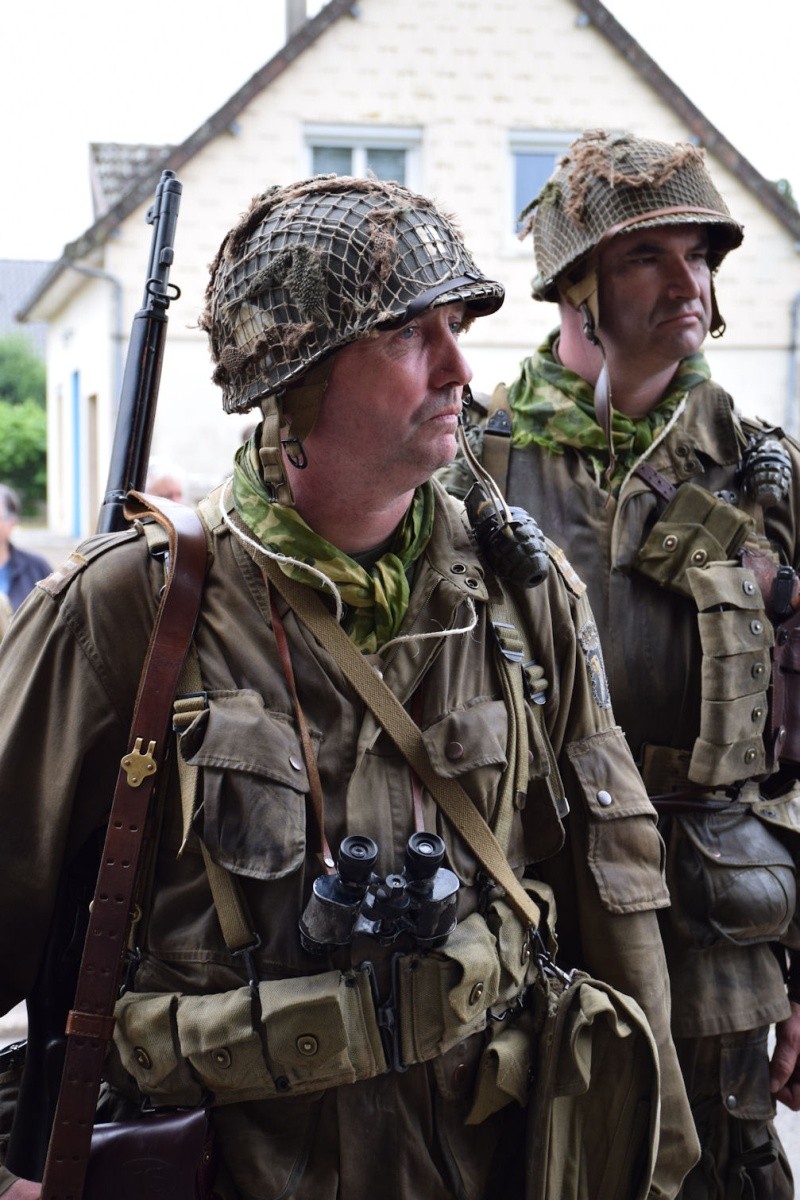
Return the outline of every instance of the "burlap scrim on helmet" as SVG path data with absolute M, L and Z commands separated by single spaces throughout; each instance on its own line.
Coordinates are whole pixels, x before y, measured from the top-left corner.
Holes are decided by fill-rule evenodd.
M 453 222 L 431 202 L 396 183 L 325 175 L 282 188 L 272 187 L 256 198 L 242 220 L 226 237 L 213 263 L 200 326 L 208 331 L 215 368 L 214 379 L 222 388 L 226 411 L 246 411 L 267 396 L 279 393 L 333 350 L 381 326 L 404 321 L 415 306 L 464 301 L 471 315 L 492 312 L 502 304 L 503 288 L 480 273 Z
M 623 134 L 611 136 L 600 130 L 590 130 L 575 141 L 537 197 L 523 212 L 522 238 L 532 231 L 538 272 L 533 282 L 533 295 L 540 299 L 556 299 L 555 281 L 563 274 L 578 275 L 586 258 L 602 239 L 624 229 L 691 223 L 708 225 L 710 241 L 709 264 L 715 269 L 729 250 L 741 244 L 742 230 L 730 214 L 707 171 L 702 150 L 688 143 L 670 144 Z

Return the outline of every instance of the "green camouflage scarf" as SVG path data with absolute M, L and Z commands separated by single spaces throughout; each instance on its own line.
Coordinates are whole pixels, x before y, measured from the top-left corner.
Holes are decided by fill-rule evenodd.
M 430 481 L 416 489 L 412 503 L 394 534 L 391 545 L 368 570 L 313 531 L 292 507 L 272 502 L 261 476 L 258 452 L 260 441 L 260 429 L 236 452 L 233 479 L 234 506 L 239 516 L 267 549 L 312 565 L 335 583 L 348 610 L 343 624 L 358 649 L 365 653 L 373 653 L 397 634 L 409 605 L 409 584 L 406 572 L 424 550 L 431 536 L 434 513 L 434 493 Z M 323 582 L 300 566 L 279 561 L 280 568 L 287 576 L 323 591 Z
M 563 454 L 565 445 L 577 448 L 591 461 L 597 480 L 601 479 L 608 466 L 608 452 L 604 432 L 596 419 L 594 407 L 594 390 L 590 384 L 558 362 L 552 349 L 558 333 L 556 329 L 538 350 L 536 355 L 523 361 L 520 376 L 509 389 L 508 399 L 514 415 L 514 445 L 521 447 L 535 443 L 556 454 Z M 612 491 L 616 491 L 635 462 L 646 452 L 691 388 L 710 378 L 710 370 L 703 353 L 696 353 L 682 360 L 663 399 L 648 413 L 639 418 L 632 418 L 612 409 L 612 435 L 617 461 L 611 484 Z

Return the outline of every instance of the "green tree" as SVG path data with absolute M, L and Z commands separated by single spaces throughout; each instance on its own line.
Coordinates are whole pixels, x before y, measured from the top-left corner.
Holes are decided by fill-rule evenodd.
M 46 375 L 44 363 L 38 358 L 27 339 L 20 334 L 0 338 L 0 400 L 13 404 L 20 404 L 26 401 L 34 401 L 41 407 L 45 407 L 46 387 Z
M 46 412 L 40 401 L 30 398 L 18 402 L 0 399 L 0 480 L 12 486 L 20 495 L 23 511 L 31 515 L 37 511 L 46 498 L 46 467 L 47 463 L 46 446 Z

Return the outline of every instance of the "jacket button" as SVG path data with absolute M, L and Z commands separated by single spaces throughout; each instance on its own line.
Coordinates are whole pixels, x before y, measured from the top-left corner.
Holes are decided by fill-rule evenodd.
M 301 1055 L 309 1057 L 315 1055 L 318 1051 L 319 1047 L 318 1040 L 311 1034 L 299 1036 L 296 1041 L 296 1046 L 298 1051 Z
M 148 1071 L 152 1066 L 152 1062 L 147 1052 L 141 1046 L 134 1049 L 134 1057 L 139 1066 Z
M 599 804 L 604 807 L 607 807 L 613 804 L 613 797 L 607 790 L 602 790 L 597 793 L 596 797 Z
M 474 985 L 469 995 L 469 999 L 468 1001 L 471 1006 L 477 1005 L 484 993 L 484 985 L 482 981 Z
M 290 765 L 294 770 L 298 772 L 302 770 L 302 764 L 296 756 L 290 755 L 288 760 Z
M 454 762 L 460 760 L 464 755 L 464 748 L 462 744 L 456 741 L 452 741 L 447 744 L 445 748 L 445 754 L 448 760 Z
M 232 1061 L 232 1057 L 230 1052 L 227 1048 L 223 1047 L 214 1051 L 212 1056 L 215 1063 L 220 1067 L 227 1070 L 231 1065 Z
M 738 1100 L 735 1094 L 731 1094 L 726 1097 L 725 1102 L 726 1106 L 730 1109 L 735 1109 L 738 1105 Z

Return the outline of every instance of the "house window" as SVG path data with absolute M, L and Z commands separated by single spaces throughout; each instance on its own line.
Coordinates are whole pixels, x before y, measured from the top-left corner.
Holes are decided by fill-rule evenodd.
M 512 170 L 511 200 L 512 204 L 511 227 L 517 233 L 520 228 L 519 214 L 537 196 L 552 173 L 557 163 L 577 134 L 568 132 L 531 132 L 513 131 L 510 137 L 510 146 Z
M 379 127 L 308 126 L 304 132 L 312 174 L 329 173 L 362 177 L 370 173 L 379 179 L 395 181 L 408 186 L 416 186 L 418 152 L 421 136 L 419 129 Z

